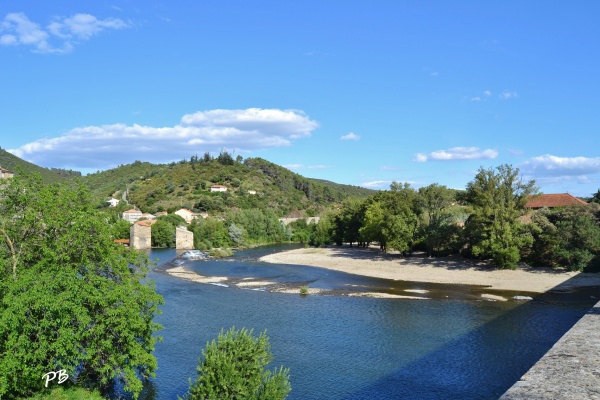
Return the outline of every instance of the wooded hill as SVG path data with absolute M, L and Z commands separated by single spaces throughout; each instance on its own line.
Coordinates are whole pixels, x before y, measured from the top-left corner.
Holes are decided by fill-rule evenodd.
M 38 173 L 46 183 L 51 183 L 61 181 L 76 176 L 81 176 L 80 172 L 54 168 L 50 169 L 43 168 L 22 159 L 0 148 L 0 166 L 9 170 L 16 174 L 20 168 L 24 172 L 29 174 Z
M 206 153 L 202 159 L 194 155 L 191 159 L 169 164 L 154 164 L 138 161 L 109 170 L 90 174 L 79 179 L 89 188 L 100 204 L 105 204 L 110 197 L 122 199 L 124 194 L 130 205 L 134 205 L 146 212 L 171 211 L 184 207 L 199 212 L 205 211 L 213 214 L 232 209 L 270 209 L 280 216 L 316 216 L 325 206 L 340 202 L 349 197 L 365 198 L 372 195 L 375 191 L 359 187 L 306 178 L 287 169 L 260 158 L 249 158 L 244 161 L 239 157 L 235 161 L 228 153 L 223 153 L 215 159 Z M 227 192 L 210 192 L 211 185 L 222 185 L 227 187 Z

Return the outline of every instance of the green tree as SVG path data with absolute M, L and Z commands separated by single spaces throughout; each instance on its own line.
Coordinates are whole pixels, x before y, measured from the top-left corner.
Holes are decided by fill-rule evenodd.
M 114 244 L 111 226 L 106 223 L 106 217 L 97 210 L 86 190 L 81 187 L 72 189 L 64 185 L 43 185 L 40 178 L 20 175 L 14 178 L 0 189 L 0 398 L 31 395 L 44 389 L 43 375 L 49 371 L 64 369 L 77 385 L 108 393 L 117 381 L 121 381 L 125 390 L 137 396 L 142 388 L 142 381 L 154 375 L 156 360 L 152 353 L 156 339 L 153 335 L 160 327 L 152 321 L 162 298 L 145 279 L 148 261 L 145 255 Z
M 587 205 L 570 206 L 552 210 L 544 209 L 536 212 L 532 218 L 531 230 L 534 237 L 532 251 L 528 258 L 532 263 L 548 266 L 566 268 L 575 271 L 581 271 L 592 266 L 600 255 L 600 223 L 596 215 L 600 206 L 591 204 Z
M 423 230 L 424 241 L 426 245 L 428 255 L 431 256 L 435 253 L 442 250 L 444 246 L 449 244 L 449 238 L 456 236 L 451 233 L 456 230 L 451 227 L 453 220 L 453 216 L 448 210 L 455 200 L 455 193 L 445 186 L 435 183 L 419 189 L 419 199 L 426 219 Z
M 170 223 L 166 220 L 162 219 L 158 219 L 151 227 L 151 238 L 152 246 L 157 247 L 164 247 L 171 248 L 175 247 L 176 243 L 176 228 Z
M 419 225 L 420 208 L 417 194 L 408 183 L 402 184 L 393 181 L 390 191 L 377 193 L 367 204 L 365 213 L 363 226 L 358 230 L 362 239 L 367 242 L 378 242 L 382 251 L 387 251 L 388 249 L 397 250 L 404 253 L 411 251 Z
M 131 225 L 128 221 L 121 219 L 120 219 L 113 224 L 113 235 L 114 239 L 129 239 L 130 237 L 130 231 Z
M 497 266 L 501 268 L 515 268 L 517 263 L 520 259 L 520 249 L 529 246 L 533 240 L 518 218 L 523 214 L 527 197 L 537 192 L 534 180 L 524 183 L 519 176 L 519 169 L 508 165 L 502 165 L 494 169 L 485 169 L 481 168 L 473 180 L 467 186 L 467 198 L 474 211 L 465 223 L 466 233 L 472 253 L 475 257 L 492 258 Z
M 282 367 L 274 371 L 265 371 L 266 366 L 273 360 L 268 339 L 264 331 L 257 339 L 253 335 L 253 331 L 243 328 L 239 331 L 232 328 L 226 332 L 221 331 L 217 339 L 207 344 L 197 368 L 198 378 L 194 383 L 190 383 L 190 388 L 186 398 L 192 400 L 219 399 L 251 399 L 272 400 L 285 399 L 291 388 L 289 381 L 289 370 Z

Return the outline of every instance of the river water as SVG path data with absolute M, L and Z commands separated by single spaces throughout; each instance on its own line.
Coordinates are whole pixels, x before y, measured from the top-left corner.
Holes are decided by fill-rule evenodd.
M 282 365 L 290 369 L 291 399 L 496 399 L 524 374 L 596 301 L 593 290 L 567 293 L 550 293 L 537 296 L 531 301 L 485 301 L 480 295 L 487 290 L 471 286 L 410 283 L 367 278 L 311 267 L 268 264 L 256 261 L 260 256 L 289 248 L 285 246 L 271 246 L 238 252 L 230 259 L 186 262 L 185 268 L 204 275 L 229 277 L 233 280 L 247 278 L 264 278 L 293 286 L 303 284 L 332 290 L 333 295 L 309 295 L 289 294 L 197 283 L 169 276 L 163 272 L 178 253 L 172 249 L 150 251 L 150 256 L 158 262 L 149 275 L 166 301 L 157 320 L 165 328 L 159 332 L 164 340 L 156 345 L 155 354 L 158 360 L 157 374 L 140 398 L 146 400 L 169 400 L 185 394 L 189 386 L 188 378 L 196 379 L 196 368 L 202 349 L 224 329 L 245 327 L 258 333 L 267 330 L 274 359 L 270 369 Z M 348 286 L 359 290 L 395 293 L 417 290 L 428 300 L 354 297 L 343 295 Z M 532 294 L 511 292 L 493 292 L 505 296 Z

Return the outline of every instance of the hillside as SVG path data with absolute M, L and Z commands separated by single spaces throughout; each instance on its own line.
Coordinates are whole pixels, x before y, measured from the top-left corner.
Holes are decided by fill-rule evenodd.
M 74 176 L 82 175 L 79 172 L 56 169 L 48 170 L 50 169 L 43 168 L 24 160 L 0 148 L 0 166 L 1 166 L 17 174 L 19 168 L 26 173 L 30 174 L 34 173 L 38 173 L 46 183 L 58 182 Z
M 315 215 L 328 205 L 339 202 L 348 197 L 367 197 L 374 192 L 366 189 L 305 178 L 280 166 L 259 158 L 240 159 L 235 161 L 227 154 L 214 159 L 207 155 L 201 159 L 197 157 L 170 164 L 153 164 L 139 161 L 110 170 L 91 174 L 81 178 L 81 182 L 88 186 L 101 205 L 112 196 L 121 200 L 124 195 L 128 202 L 146 212 L 154 212 L 184 207 L 197 211 L 205 211 L 217 213 L 232 209 L 248 209 L 252 208 L 271 209 L 281 216 L 288 215 Z M 211 185 L 222 185 L 227 187 L 227 191 L 214 193 L 210 191 Z

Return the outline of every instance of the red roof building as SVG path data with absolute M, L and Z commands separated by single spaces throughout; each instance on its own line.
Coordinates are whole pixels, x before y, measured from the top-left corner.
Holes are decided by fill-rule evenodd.
M 527 208 L 535 209 L 544 208 L 552 208 L 568 206 L 575 205 L 587 204 L 586 202 L 567 193 L 560 194 L 543 194 L 535 196 L 531 196 L 525 206 Z

